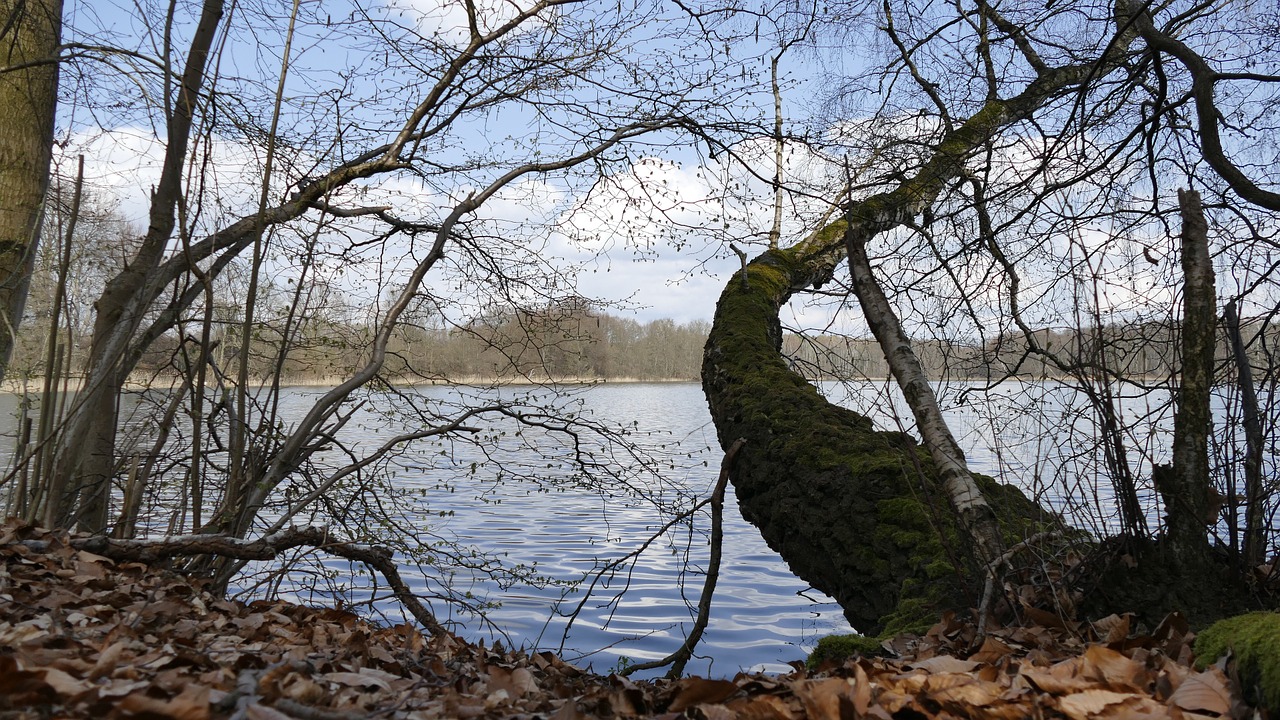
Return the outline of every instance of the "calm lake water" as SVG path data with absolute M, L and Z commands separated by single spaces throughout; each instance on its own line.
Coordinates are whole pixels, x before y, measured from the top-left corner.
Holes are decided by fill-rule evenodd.
M 438 538 L 451 538 L 510 563 L 535 565 L 538 574 L 566 582 L 578 581 L 654 539 L 633 561 L 602 578 L 589 598 L 581 588 L 502 586 L 482 576 L 456 575 L 454 589 L 497 604 L 483 621 L 437 600 L 431 607 L 464 636 L 561 651 L 566 658 L 603 672 L 624 663 L 661 658 L 677 648 L 694 622 L 707 555 L 707 514 L 653 539 L 655 531 L 670 517 L 622 486 L 582 486 L 572 480 L 563 435 L 530 433 L 501 422 L 484 426 L 477 442 L 423 446 L 396 459 L 384 500 L 407 513 L 402 520 Z M 725 506 L 724 553 L 710 623 L 688 672 L 727 677 L 740 670 L 785 671 L 787 662 L 802 659 L 822 635 L 851 631 L 836 604 L 797 578 L 740 515 L 731 488 Z M 943 393 L 942 401 L 973 469 L 1003 476 L 1080 523 L 1104 530 L 1115 521 L 1105 508 L 1109 489 L 1083 485 L 1097 460 L 1084 450 L 1090 442 L 1075 396 L 1057 397 L 1058 385 L 1036 384 L 976 400 L 960 390 Z M 628 427 L 629 437 L 653 449 L 658 474 L 625 478 L 643 493 L 664 500 L 708 497 L 722 458 L 699 384 L 675 384 L 610 384 L 570 388 L 569 405 L 588 419 Z M 834 401 L 871 415 L 882 428 L 910 426 L 900 400 L 881 383 L 821 386 Z M 342 431 L 345 444 L 369 447 L 405 427 L 390 411 L 393 401 L 373 398 Z M 372 600 L 345 562 L 328 561 L 349 600 L 366 601 L 395 620 L 399 611 L 384 589 Z M 1121 414 L 1161 426 L 1162 398 L 1148 394 L 1124 399 Z M 1139 475 L 1146 457 L 1159 457 L 1167 443 L 1164 431 L 1129 435 Z M 281 405 L 284 419 L 300 418 L 323 389 L 287 389 Z M 332 602 L 305 573 L 278 591 L 301 602 Z M 444 403 L 466 400 L 467 390 L 435 386 L 414 391 L 422 399 Z M 437 593 L 435 581 L 407 563 L 404 576 L 424 597 Z M 595 459 L 606 466 L 631 461 L 603 448 Z M 0 417 L 12 419 L 13 397 L 0 397 Z M 492 469 L 495 458 L 508 463 L 501 477 Z M 530 391 L 509 387 L 501 394 L 513 396 Z M 567 614 L 582 604 L 572 623 Z M 1142 499 L 1155 512 L 1149 492 Z
M 448 448 L 448 463 L 433 448 L 405 458 L 394 485 L 407 493 L 426 492 L 432 510 L 452 513 L 448 518 L 433 517 L 437 533 L 450 533 L 483 551 L 502 555 L 507 562 L 535 565 L 539 573 L 565 581 L 581 580 L 608 562 L 628 555 L 649 540 L 668 518 L 646 503 L 612 491 L 553 484 L 539 487 L 517 479 L 498 482 L 482 471 L 473 479 L 465 472 L 471 464 L 505 452 L 502 448 L 454 444 Z M 693 623 L 707 559 L 708 514 L 697 517 L 693 531 L 681 525 L 655 541 L 633 561 L 601 580 L 572 623 L 566 615 L 583 601 L 583 592 L 554 587 L 501 587 L 482 578 L 466 581 L 463 588 L 501 604 L 487 613 L 489 626 L 438 603 L 433 608 L 443 618 L 463 623 L 462 635 L 493 638 L 499 628 L 503 644 L 554 649 L 569 659 L 603 672 L 624 663 L 662 658 L 679 647 Z M 723 554 L 710 623 L 687 672 L 728 677 L 742 669 L 786 671 L 788 661 L 802 660 L 821 636 L 851 631 L 837 604 L 795 577 L 740 514 L 730 486 L 725 505 Z M 648 489 L 666 498 L 680 492 L 706 498 L 716 481 L 721 456 L 700 385 L 693 383 L 609 384 L 574 389 L 583 418 L 631 426 L 633 439 L 652 448 L 663 465 L 662 478 L 668 485 Z M 368 433 L 370 440 L 383 434 L 369 416 L 352 431 Z M 294 390 L 289 400 L 301 409 L 314 391 Z M 545 477 L 566 473 L 562 463 L 539 469 Z M 445 397 L 460 391 L 437 387 L 418 392 Z

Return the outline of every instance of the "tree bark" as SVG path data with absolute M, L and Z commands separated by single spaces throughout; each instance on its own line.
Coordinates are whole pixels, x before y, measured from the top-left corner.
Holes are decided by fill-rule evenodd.
M 852 225 L 845 238 L 853 288 L 866 319 L 911 410 L 924 444 L 937 468 L 941 483 L 981 566 L 989 568 L 1005 553 L 997 519 L 969 470 L 963 453 L 942 416 L 935 394 L 893 309 L 873 273 L 864 243 Z
M 1245 482 L 1245 517 L 1242 556 L 1243 565 L 1247 568 L 1254 567 L 1263 561 L 1265 550 L 1265 536 L 1263 519 L 1265 498 L 1263 487 L 1262 463 L 1263 459 L 1264 439 L 1257 395 L 1252 376 L 1252 369 L 1241 333 L 1236 301 L 1232 300 L 1224 307 L 1224 318 L 1237 371 L 1237 384 L 1240 395 L 1246 444 L 1245 455 L 1243 462 Z
M 1184 275 L 1182 334 L 1182 366 L 1174 425 L 1172 471 L 1160 472 L 1157 487 L 1163 497 L 1167 519 L 1167 541 L 1175 557 L 1188 560 L 1206 557 L 1209 548 L 1206 526 L 1216 521 L 1217 509 L 1211 499 L 1215 494 L 1209 476 L 1208 439 L 1212 424 L 1209 400 L 1212 384 L 1216 326 L 1214 274 L 1208 246 L 1207 225 L 1198 192 L 1180 189 L 1178 194 L 1183 224 L 1181 262 Z
M 4 378 L 22 316 L 41 230 L 44 198 L 49 182 L 58 85 L 58 52 L 62 13 L 62 0 L 0 0 L 0 69 L 0 110 L 0 381 Z
M 782 334 L 777 311 L 797 291 L 824 283 L 847 253 L 845 237 L 851 233 L 860 245 L 921 215 L 963 171 L 970 155 L 1011 124 L 1027 118 L 1062 93 L 1105 76 L 1121 64 L 1136 33 L 1125 17 L 1117 17 L 1117 34 L 1102 55 L 1093 61 L 1058 67 L 1036 65 L 1037 76 L 1012 98 L 990 98 L 973 116 L 950 126 L 918 171 L 891 190 L 848 204 L 844 219 L 828 225 L 789 249 L 770 249 L 733 276 L 721 295 L 704 355 L 703 386 L 722 447 L 740 437 L 748 440 L 733 481 L 743 514 L 800 577 L 837 599 L 853 627 L 867 633 L 931 623 L 939 609 L 976 604 L 985 572 L 964 572 L 965 555 L 955 512 L 932 501 L 945 496 L 932 461 L 906 434 L 877 432 L 868 418 L 826 402 L 812 385 L 790 370 L 780 353 Z M 999 518 L 1021 533 L 1048 516 L 1017 490 L 980 476 L 973 478 Z M 960 507 L 976 509 L 977 497 L 958 485 Z M 986 534 L 988 520 L 970 520 Z
M 223 15 L 223 0 L 205 0 L 177 91 L 176 101 L 167 125 L 167 144 L 160 179 L 152 195 L 148 228 L 139 250 L 127 268 L 109 281 L 96 305 L 95 327 L 85 387 L 60 441 L 46 526 L 65 527 L 79 498 L 75 521 L 85 532 L 101 532 L 106 528 L 109 487 L 113 475 L 117 398 L 132 365 L 124 362 L 132 333 L 143 321 L 152 297 L 150 286 L 176 224 L 176 208 L 182 192 L 182 172 L 209 55 Z
M 721 444 L 727 448 L 739 437 L 747 439 L 732 477 L 741 510 L 798 576 L 837 599 L 853 627 L 867 634 L 931 624 L 941 609 L 965 607 L 976 603 L 982 577 L 963 568 L 967 559 L 952 510 L 933 500 L 944 495 L 930 459 L 907 434 L 876 431 L 867 417 L 827 402 L 812 385 L 790 370 L 780 353 L 782 333 L 777 310 L 797 291 L 826 281 L 844 257 L 844 222 L 837 222 L 790 249 L 766 251 L 725 284 L 704 355 L 703 385 Z M 1002 517 L 1025 528 L 1041 516 L 1039 509 L 1016 490 L 979 476 L 978 481 Z

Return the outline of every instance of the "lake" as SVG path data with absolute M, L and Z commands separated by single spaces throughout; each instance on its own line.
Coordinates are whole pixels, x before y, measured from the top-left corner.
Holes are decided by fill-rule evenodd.
M 551 398 L 546 390 L 507 388 L 497 392 L 510 397 L 533 392 L 586 418 L 626 429 L 627 438 L 650 448 L 650 473 L 629 474 L 600 483 L 585 484 L 573 474 L 566 437 L 584 443 L 575 450 L 601 466 L 634 464 L 634 458 L 606 445 L 593 445 L 588 431 L 572 437 L 502 420 L 479 425 L 470 441 L 427 444 L 401 456 L 385 468 L 386 481 L 372 500 L 393 507 L 399 521 L 435 541 L 453 540 L 508 563 L 533 566 L 538 574 L 561 582 L 542 587 L 494 582 L 482 573 L 455 572 L 452 590 L 476 602 L 496 601 L 482 619 L 436 600 L 431 608 L 463 636 L 561 652 L 569 660 L 604 672 L 626 663 L 661 658 L 676 649 L 693 623 L 707 556 L 708 514 L 654 537 L 668 517 L 662 507 L 687 505 L 710 494 L 721 458 L 701 388 L 695 383 L 570 386 L 564 398 Z M 723 558 L 710 623 L 687 672 L 728 677 L 740 670 L 786 671 L 788 661 L 802 660 L 823 635 L 851 631 L 836 603 L 794 576 L 740 514 L 730 488 L 725 507 Z M 1107 488 L 1092 487 L 1087 497 L 1103 502 L 1079 502 L 1081 476 L 1095 460 L 1074 448 L 1073 401 L 1055 397 L 1058 386 L 1038 383 L 977 400 L 960 391 L 942 394 L 943 405 L 974 470 L 1003 475 L 1078 522 L 1105 530 L 1115 520 L 1105 511 Z M 329 559 L 324 566 L 332 576 L 318 579 L 315 572 L 300 572 L 275 591 L 303 603 L 356 602 L 398 621 L 398 609 L 382 587 L 376 597 L 345 561 Z M 882 428 L 910 426 L 900 400 L 884 383 L 820 384 L 831 399 L 873 416 Z M 340 438 L 352 448 L 369 447 L 403 427 L 405 416 L 396 412 L 395 397 L 372 397 L 343 430 Z M 418 399 L 448 405 L 474 400 L 477 391 L 448 387 L 429 387 L 410 391 Z M 283 419 L 299 418 L 323 389 L 291 388 L 281 398 Z M 428 598 L 441 594 L 437 576 L 405 560 L 403 572 L 415 591 Z M 637 557 L 600 578 L 590 598 L 572 585 L 649 542 Z M 1138 465 L 1167 445 L 1163 432 L 1132 436 Z M 1149 394 L 1122 402 L 1125 417 L 1142 418 L 1158 412 L 1162 399 Z M 1146 492 L 1142 502 L 1154 514 L 1154 500 Z M 0 409 L 11 418 L 12 395 Z

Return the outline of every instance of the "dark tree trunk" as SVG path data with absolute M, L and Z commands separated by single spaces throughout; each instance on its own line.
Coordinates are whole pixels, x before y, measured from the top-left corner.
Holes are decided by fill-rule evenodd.
M 1265 545 L 1264 521 L 1265 499 L 1262 469 L 1264 438 L 1257 395 L 1252 376 L 1252 369 L 1241 333 L 1236 303 L 1234 299 L 1224 307 L 1224 318 L 1237 371 L 1237 385 L 1240 395 L 1246 444 L 1243 466 L 1245 481 L 1245 514 L 1242 562 L 1246 568 L 1251 568 L 1264 561 Z
M 21 68 L 0 73 L 0 381 L 4 377 L 13 349 L 16 331 L 22 317 L 41 228 L 43 203 L 49 180 L 56 109 L 58 78 L 58 51 L 62 14 L 62 0 L 0 0 L 0 66 Z
M 1216 326 L 1214 276 L 1208 247 L 1207 226 L 1198 192 L 1179 190 L 1179 199 L 1183 223 L 1181 262 L 1184 274 L 1182 334 L 1182 363 L 1174 424 L 1172 469 L 1158 471 L 1157 486 L 1163 499 L 1168 523 L 1166 540 L 1172 553 L 1180 562 L 1197 564 L 1207 557 L 1209 548 L 1206 527 L 1217 519 L 1217 509 L 1209 474 L 1208 439 L 1212 421 L 1209 402 L 1212 383 Z
M 175 227 L 177 205 L 182 192 L 182 172 L 209 54 L 225 8 L 222 0 L 203 0 L 201 15 L 177 90 L 173 113 L 168 120 L 166 153 L 159 182 L 152 195 L 148 230 L 135 257 L 125 270 L 110 280 L 95 305 L 96 317 L 85 388 L 68 421 L 59 444 L 46 525 L 60 528 L 74 518 L 82 531 L 98 533 L 105 529 L 107 520 L 107 498 L 115 460 L 116 401 L 136 358 L 130 356 L 130 341 L 143 322 L 154 292 L 155 275 Z
M 726 448 L 739 437 L 746 438 L 732 477 L 741 510 L 801 578 L 836 598 L 855 628 L 868 634 L 931 623 L 942 609 L 965 607 L 976 602 L 982 574 L 969 567 L 958 528 L 929 456 L 907 434 L 877 431 L 866 417 L 828 403 L 811 384 L 790 370 L 780 353 L 782 334 L 777 310 L 798 290 L 826 280 L 843 257 L 843 223 L 837 223 L 794 248 L 765 252 L 729 281 L 719 301 L 704 359 L 703 384 L 720 440 Z M 1041 517 L 1039 510 L 1016 490 L 981 477 L 976 478 L 1002 518 L 1026 525 Z

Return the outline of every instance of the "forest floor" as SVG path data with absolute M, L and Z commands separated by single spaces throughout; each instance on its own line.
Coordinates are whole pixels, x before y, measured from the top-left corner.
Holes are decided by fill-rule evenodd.
M 972 625 L 947 617 L 922 637 L 903 636 L 884 643 L 888 657 L 857 658 L 811 670 L 800 667 L 787 675 L 740 674 L 733 678 L 638 681 L 589 673 L 545 652 L 512 651 L 468 642 L 448 634 L 427 635 L 407 625 L 381 628 L 345 611 L 263 601 L 246 604 L 216 598 L 181 576 L 137 562 L 118 562 L 71 547 L 67 537 L 10 522 L 0 529 L 0 718 L 174 719 L 245 718 L 252 720 L 354 720 L 358 718 L 544 718 L 550 720 L 598 718 L 798 719 L 805 718 L 1201 718 L 1254 716 L 1220 667 L 1194 668 L 1189 629 L 1174 615 L 1149 634 L 1135 634 L 1127 615 L 1089 624 L 1051 622 L 1031 627 L 997 628 L 980 637 Z

